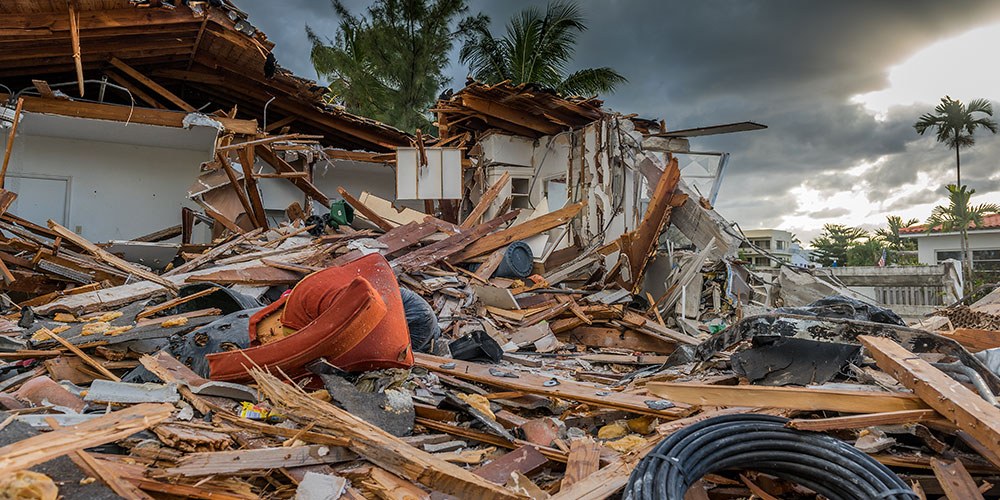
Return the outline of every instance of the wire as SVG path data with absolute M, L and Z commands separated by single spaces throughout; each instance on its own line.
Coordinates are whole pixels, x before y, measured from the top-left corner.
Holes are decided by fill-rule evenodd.
M 788 419 L 767 415 L 739 414 L 715 417 L 687 426 L 665 439 L 643 458 L 631 474 L 625 490 L 625 500 L 682 500 L 689 487 L 707 474 L 719 472 L 752 470 L 769 474 L 804 486 L 832 500 L 859 500 L 878 499 L 895 500 L 919 498 L 902 480 L 886 467 L 847 443 L 824 434 L 794 430 L 785 427 Z

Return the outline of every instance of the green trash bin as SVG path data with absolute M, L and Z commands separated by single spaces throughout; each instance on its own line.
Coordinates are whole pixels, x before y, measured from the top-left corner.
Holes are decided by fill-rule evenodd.
M 354 209 L 344 200 L 339 200 L 331 203 L 330 208 L 330 222 L 337 225 L 350 225 L 354 219 Z

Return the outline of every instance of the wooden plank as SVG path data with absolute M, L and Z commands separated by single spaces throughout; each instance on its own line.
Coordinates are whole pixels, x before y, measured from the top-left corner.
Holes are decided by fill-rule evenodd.
M 449 260 L 454 263 L 463 261 L 463 260 L 490 252 L 513 242 L 533 236 L 550 229 L 566 224 L 586 206 L 587 202 L 583 201 L 538 217 L 504 230 L 488 235 L 457 254 L 453 255 Z
M 212 294 L 220 290 L 222 287 L 213 287 L 188 295 L 172 299 L 155 306 L 148 307 L 139 313 L 136 317 L 137 320 L 147 318 L 159 313 L 196 299 Z
M 561 488 L 565 489 L 595 473 L 599 470 L 600 449 L 600 445 L 590 437 L 575 439 L 570 442 L 570 450 L 565 474 L 561 484 Z
M 467 229 L 476 225 L 495 200 L 503 188 L 510 180 L 510 175 L 508 171 L 504 171 L 499 180 L 484 192 L 476 206 L 472 210 L 469 215 L 462 223 L 460 227 Z
M 72 47 L 72 55 L 74 62 L 78 85 L 78 89 L 80 97 L 84 97 L 85 86 L 84 78 L 81 54 L 79 15 L 77 11 L 77 0 L 68 0 L 70 28 L 70 32 Z
M 299 172 L 276 154 L 266 145 L 254 146 L 257 157 L 258 156 L 280 173 L 286 173 Z M 329 207 L 331 200 L 314 185 L 306 179 L 295 177 L 289 179 L 291 182 L 308 196 L 319 202 L 325 207 Z
M 349 205 L 362 214 L 368 220 L 384 231 L 388 231 L 394 228 L 395 226 L 380 216 L 375 212 L 354 197 L 341 186 L 338 186 L 337 191 Z
M 47 99 L 39 97 L 24 96 L 24 111 L 30 112 L 54 114 L 66 116 L 163 126 L 178 128 L 184 128 L 183 122 L 188 113 L 169 110 L 163 110 L 123 105 L 104 104 L 64 100 Z M 212 119 L 221 123 L 231 132 L 242 134 L 256 134 L 256 120 L 232 119 L 212 116 Z M 0 93 L 0 100 L 5 100 L 9 95 Z
M 690 408 L 686 405 L 680 404 L 675 407 L 662 410 L 655 410 L 648 405 L 646 401 L 658 401 L 654 398 L 645 397 L 628 393 L 608 391 L 597 385 L 567 380 L 558 380 L 558 385 L 548 387 L 543 384 L 553 378 L 523 371 L 511 372 L 517 378 L 495 376 L 490 373 L 492 366 L 440 357 L 422 353 L 415 353 L 414 357 L 416 365 L 438 373 L 443 373 L 461 379 L 468 380 L 506 389 L 588 403 L 600 407 L 612 408 L 661 417 L 665 419 L 677 419 L 690 413 Z M 443 368 L 453 363 L 455 368 Z
M 238 151 L 239 156 L 242 169 L 244 173 L 244 182 L 246 190 L 249 195 L 251 204 L 253 208 L 253 213 L 257 220 L 257 226 L 266 229 L 268 226 L 266 213 L 256 179 L 253 173 L 253 168 L 256 157 L 253 146 L 248 146 Z
M 983 500 L 983 495 L 978 488 L 976 483 L 960 461 L 947 461 L 937 458 L 932 458 L 930 463 L 935 475 L 949 500 Z
M 660 178 L 650 198 L 649 204 L 643 218 L 635 231 L 624 234 L 619 238 L 621 253 L 627 257 L 627 263 L 629 267 L 629 279 L 622 278 L 620 272 L 618 282 L 624 287 L 632 289 L 633 293 L 637 293 L 642 284 L 645 271 L 648 262 L 655 253 L 659 235 L 663 232 L 670 217 L 671 209 L 671 198 L 680 178 L 680 171 L 677 159 L 672 157 L 664 174 Z
M 108 466 L 106 462 L 98 460 L 91 454 L 81 449 L 74 452 L 70 457 L 73 461 L 90 475 L 98 477 L 119 496 L 128 500 L 153 500 L 153 498 L 130 483 L 126 482 Z M 51 429 L 56 430 L 62 428 L 52 416 L 45 419 Z
M 261 228 L 247 233 L 246 233 L 227 242 L 218 245 L 199 256 L 183 264 L 164 274 L 164 276 L 172 276 L 185 273 L 196 269 L 200 266 L 219 257 L 239 245 L 247 242 L 252 238 L 259 236 L 262 232 Z
M 72 452 L 119 440 L 151 427 L 169 418 L 174 409 L 172 405 L 165 403 L 160 404 L 148 403 L 133 406 L 123 410 L 110 413 L 76 425 L 34 436 L 0 448 L 0 476 L 4 476 Z
M 556 332 L 557 338 L 564 342 L 573 343 L 595 348 L 621 348 L 641 352 L 649 352 L 663 354 L 670 354 L 675 350 L 676 344 L 662 341 L 631 329 L 604 327 L 596 327 L 580 326 L 562 333 Z
M 896 425 L 942 419 L 941 415 L 932 409 L 920 409 L 918 410 L 905 410 L 889 412 L 853 415 L 840 417 L 813 419 L 793 419 L 787 425 L 792 428 L 811 431 L 822 432 L 833 430 L 865 428 L 865 427 L 885 425 Z
M 531 444 L 527 444 L 503 455 L 476 469 L 475 474 L 494 483 L 503 485 L 509 481 L 512 473 L 516 471 L 522 474 L 530 474 L 548 463 L 548 459 L 540 452 L 537 446 Z
M 177 285 L 154 273 L 141 269 L 93 244 L 89 241 L 50 219 L 48 225 L 50 229 L 66 240 L 71 242 L 89 253 L 99 260 L 127 273 L 155 283 L 175 292 L 178 288 Z
M 141 83 L 147 87 L 168 100 L 181 109 L 189 113 L 197 112 L 196 108 L 187 103 L 182 99 L 135 69 L 120 60 L 116 57 L 112 57 L 109 61 L 112 65 Z
M 392 261 L 393 267 L 400 267 L 407 272 L 414 271 L 442 260 L 464 249 L 469 245 L 480 239 L 495 229 L 515 218 L 520 210 L 516 210 L 458 233 L 414 251 L 409 252 L 402 256 Z
M 474 274 L 482 281 L 485 282 L 489 280 L 502 262 L 505 256 L 507 247 L 505 246 L 493 251 L 486 259 L 476 270 Z
M 236 174 L 229 161 L 228 157 L 224 153 L 217 151 L 216 156 L 222 168 L 226 174 L 230 182 L 231 187 L 235 193 L 240 203 L 248 217 L 253 224 L 255 228 L 262 227 L 256 213 L 249 200 L 247 194 L 241 186 Z M 244 176 L 244 180 L 248 178 Z
M 17 132 L 24 103 L 24 98 L 18 98 L 17 104 L 14 112 L 12 125 L 8 135 L 8 139 L 6 142 L 2 167 L 0 167 L 0 188 L 5 188 L 5 178 L 13 147 L 14 140 Z
M 79 348 L 46 328 L 44 328 L 39 332 L 44 332 L 52 339 L 56 341 L 79 357 L 85 362 L 110 380 L 118 382 L 122 380 L 111 372 L 101 364 L 85 353 Z
M 650 382 L 645 386 L 650 393 L 675 402 L 704 406 L 750 406 L 784 408 L 803 410 L 826 410 L 853 413 L 888 412 L 904 410 L 925 409 L 929 407 L 918 396 L 902 393 L 876 392 L 812 389 L 793 387 L 744 386 L 721 386 L 705 384 L 658 382 Z
M 331 404 L 314 399 L 301 389 L 284 383 L 276 377 L 257 369 L 251 369 L 250 373 L 256 381 L 260 391 L 281 408 L 285 409 L 291 418 L 303 417 L 321 428 L 350 439 L 350 449 L 380 467 L 407 480 L 422 484 L 437 491 L 462 498 L 519 498 L 516 494 L 481 478 L 462 468 L 439 459 L 430 454 L 415 448 L 375 426 Z
M 432 430 L 446 433 L 463 439 L 476 441 L 504 448 L 513 450 L 523 446 L 531 446 L 536 448 L 550 460 L 565 463 L 568 459 L 567 453 L 559 449 L 535 444 L 524 440 L 516 439 L 512 441 L 498 435 L 472 429 L 418 416 L 414 422 Z
M 963 385 L 890 339 L 867 336 L 858 336 L 859 341 L 865 346 L 880 368 L 891 375 L 904 386 L 910 389 L 925 402 L 992 452 L 995 460 L 996 455 L 1000 455 L 1000 409 L 993 406 Z M 999 467 L 1000 463 L 993 463 Z
M 345 448 L 322 445 L 308 445 L 303 446 L 253 449 L 228 451 L 190 453 L 181 458 L 174 467 L 166 469 L 166 473 L 187 476 L 200 476 L 216 474 L 231 474 L 251 470 L 270 469 L 282 467 L 295 467 L 343 462 L 355 459 L 356 455 Z
M 117 84 L 127 89 L 130 93 L 141 101 L 157 109 L 167 109 L 167 107 L 162 104 L 150 95 L 116 72 L 108 70 L 104 72 L 109 78 Z
M 942 336 L 955 340 L 968 350 L 973 353 L 988 349 L 1000 347 L 1000 332 L 989 330 L 966 328 L 959 328 L 949 332 L 941 332 Z

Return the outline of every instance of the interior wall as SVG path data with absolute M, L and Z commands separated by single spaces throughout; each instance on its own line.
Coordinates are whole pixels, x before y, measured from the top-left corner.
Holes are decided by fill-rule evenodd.
M 182 207 L 198 208 L 186 197 L 187 189 L 199 173 L 201 163 L 209 160 L 214 140 L 205 142 L 203 151 L 196 150 L 19 134 L 15 141 L 8 173 L 7 189 L 17 192 L 19 186 L 28 191 L 20 194 L 10 212 L 29 219 L 53 212 L 51 204 L 59 205 L 63 200 L 51 198 L 59 194 L 45 179 L 55 182 L 65 180 L 69 187 L 65 225 L 91 241 L 124 240 L 144 235 L 180 223 L 180 211 Z M 44 226 L 47 220 L 31 220 Z M 0 145 L 6 141 L 5 133 Z M 38 200 L 43 194 L 46 200 Z

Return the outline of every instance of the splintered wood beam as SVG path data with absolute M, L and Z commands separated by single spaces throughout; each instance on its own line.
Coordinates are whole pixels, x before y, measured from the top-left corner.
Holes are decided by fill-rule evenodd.
M 76 425 L 64 427 L 58 430 L 30 437 L 0 448 L 0 476 L 7 476 L 12 473 L 76 451 L 123 439 L 136 433 L 149 428 L 169 418 L 174 409 L 173 405 L 166 403 L 144 403 L 122 410 L 113 412 Z
M 826 410 L 853 413 L 883 412 L 918 409 L 926 409 L 927 405 L 916 396 L 906 393 L 872 392 L 760 386 L 721 386 L 705 384 L 662 382 L 650 382 L 645 386 L 650 393 L 672 401 L 701 406 L 720 406 L 724 407 L 743 406 L 771 407 L 804 410 Z
M 84 97 L 84 78 L 81 53 L 79 26 L 79 15 L 76 9 L 77 0 L 67 0 L 69 11 L 70 27 L 70 31 L 73 54 L 72 55 L 74 62 L 78 84 L 78 88 L 80 97 Z
M 266 145 L 258 145 L 254 146 L 256 155 L 280 173 L 284 173 L 299 172 L 294 167 L 281 158 L 272 150 Z M 330 203 L 330 199 L 314 185 L 309 180 L 297 177 L 288 179 L 304 193 L 308 196 L 319 202 L 325 207 L 329 207 Z
M 566 224 L 580 212 L 587 204 L 586 200 L 578 203 L 569 205 L 560 209 L 527 221 L 507 229 L 496 232 L 486 236 L 469 246 L 465 250 L 454 255 L 447 260 L 454 263 L 490 252 L 513 242 L 527 238 L 556 227 Z
M 912 391 L 943 416 L 980 443 L 992 453 L 985 457 L 999 466 L 995 461 L 1000 452 L 1000 410 L 943 372 L 890 339 L 870 336 L 859 336 L 858 340 L 862 343 L 880 368 Z
M 853 429 L 884 425 L 896 425 L 922 422 L 930 420 L 939 420 L 944 418 L 933 409 L 920 409 L 878 413 L 871 413 L 839 417 L 812 419 L 794 419 L 788 422 L 787 426 L 795 429 L 822 432 L 833 430 Z
M 504 171 L 499 179 L 488 190 L 484 192 L 479 201 L 467 218 L 462 223 L 460 227 L 464 229 L 470 228 L 479 222 L 480 218 L 484 215 L 491 205 L 496 199 L 503 188 L 510 180 L 510 175 L 508 171 Z
M 587 436 L 586 438 L 573 439 L 570 444 L 570 450 L 566 467 L 566 472 L 561 484 L 561 489 L 565 489 L 599 471 L 599 463 L 601 447 L 597 442 Z
M 112 57 L 109 62 L 114 66 L 126 74 L 144 85 L 188 113 L 196 112 L 196 108 L 187 103 L 179 97 L 138 71 L 116 57 Z
M 234 170 L 232 167 L 226 154 L 218 150 L 215 155 L 230 181 L 230 184 L 246 214 L 249 217 L 255 228 L 260 227 L 255 211 L 251 205 L 246 193 L 241 186 Z
M 931 458 L 930 464 L 937 479 L 949 500 L 983 500 L 983 495 L 980 491 L 975 481 L 961 462 L 957 460 L 947 461 L 937 458 Z
M 380 216 L 375 212 L 354 197 L 341 186 L 338 187 L 338 192 L 345 201 L 352 207 L 363 215 L 364 217 L 384 231 L 388 231 L 394 228 L 395 226 Z
M 428 370 L 458 378 L 515 391 L 588 403 L 592 406 L 622 410 L 649 415 L 671 420 L 683 417 L 691 413 L 691 407 L 681 404 L 665 409 L 656 409 L 659 401 L 654 398 L 624 392 L 604 391 L 599 385 L 567 380 L 557 380 L 558 384 L 553 386 L 545 385 L 552 377 L 521 371 L 510 372 L 517 377 L 495 375 L 495 368 L 485 364 L 463 361 L 420 353 L 414 353 L 415 364 Z
M 122 380 L 105 367 L 85 353 L 81 349 L 46 328 L 42 330 L 49 337 L 57 342 L 77 356 L 87 364 L 94 368 L 101 374 L 110 380 L 117 382 Z
M 177 285 L 170 281 L 154 273 L 141 269 L 130 263 L 110 253 L 52 220 L 48 220 L 48 225 L 51 230 L 64 239 L 86 251 L 99 260 L 126 273 L 160 285 L 175 293 L 178 289 Z
M 43 98 L 53 99 L 57 98 L 50 87 L 47 81 L 43 80 L 33 79 L 32 83 Z
M 294 115 L 290 115 L 286 117 L 270 124 L 266 124 L 264 131 L 267 132 L 271 132 L 277 130 L 279 130 L 283 127 L 290 124 L 298 119 L 298 117 Z
M 13 118 L 13 122 L 6 142 L 2 168 L 0 168 L 0 188 L 5 188 L 5 178 L 9 163 L 13 147 L 14 140 L 17 132 L 24 103 L 24 98 L 19 98 L 15 110 Z
M 336 435 L 350 439 L 349 448 L 374 464 L 409 481 L 422 484 L 437 491 L 460 498 L 519 499 L 520 495 L 488 481 L 464 469 L 411 446 L 398 438 L 334 405 L 312 398 L 301 389 L 284 383 L 276 377 L 257 369 L 251 369 L 250 374 L 256 381 L 260 391 L 270 400 L 281 408 L 287 410 L 287 414 L 302 416 L 315 424 L 315 429 L 323 429 Z
M 268 227 L 266 211 L 264 207 L 256 179 L 253 173 L 253 168 L 256 158 L 254 146 L 246 146 L 238 151 L 240 161 L 244 174 L 244 182 L 246 190 L 249 195 L 254 215 L 257 220 L 257 227 L 266 228 Z
M 502 120 L 519 126 L 528 128 L 544 135 L 554 135 L 562 132 L 564 128 L 542 117 L 518 110 L 501 103 L 473 96 L 464 93 L 461 97 L 463 105 L 481 114 L 498 118 Z

